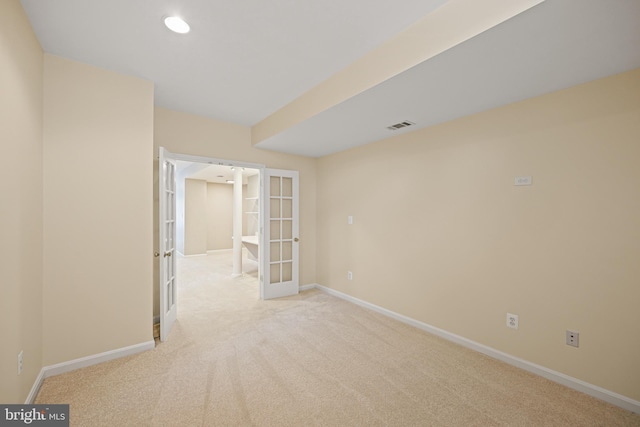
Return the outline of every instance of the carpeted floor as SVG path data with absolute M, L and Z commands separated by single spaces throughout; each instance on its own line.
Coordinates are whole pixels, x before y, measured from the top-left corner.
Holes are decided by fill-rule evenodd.
M 259 301 L 256 263 L 245 262 L 245 277 L 231 280 L 230 253 L 179 260 L 179 303 L 178 320 L 167 342 L 158 344 L 154 350 L 45 379 L 35 403 L 70 403 L 71 426 L 492 426 L 640 426 L 640 416 L 554 383 L 316 290 L 304 292 L 297 296 L 268 301 Z

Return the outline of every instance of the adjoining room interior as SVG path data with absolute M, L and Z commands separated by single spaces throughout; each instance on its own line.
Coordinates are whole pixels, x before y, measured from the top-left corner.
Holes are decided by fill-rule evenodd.
M 1 0 L 0 9 L 0 146 L 7 157 L 2 173 L 2 297 L 0 301 L 0 403 L 69 403 L 85 424 L 213 425 L 218 424 L 324 425 L 474 425 L 640 425 L 640 167 L 640 0 L 395 0 L 351 0 L 347 2 L 241 1 L 138 2 L 123 0 Z M 231 159 L 260 167 L 263 175 L 288 172 L 295 192 L 274 197 L 264 185 L 263 220 L 276 227 L 290 223 L 286 257 L 265 257 L 268 284 L 297 293 L 267 301 L 253 291 L 253 273 L 223 259 L 220 278 L 240 284 L 241 292 L 211 299 L 194 287 L 184 295 L 186 317 L 178 320 L 168 306 L 175 248 L 197 272 L 209 268 L 196 262 L 210 250 L 229 250 L 223 242 L 232 237 L 206 221 L 204 212 L 220 208 L 206 196 L 229 191 L 194 177 L 184 181 L 199 209 L 186 212 L 179 248 L 171 238 L 176 214 L 160 207 L 175 191 L 168 189 L 166 152 L 190 158 Z M 284 230 L 264 226 L 261 249 L 284 254 Z M 232 232 L 248 257 L 255 237 L 247 212 L 242 233 Z M 173 320 L 163 342 L 155 343 L 153 327 L 156 317 Z M 287 203 L 292 217 L 269 218 L 267 210 Z M 165 25 L 166 17 L 183 18 L 185 25 L 177 32 Z M 249 213 L 256 199 L 241 200 Z
M 245 282 L 254 285 L 256 298 L 259 297 L 258 279 L 259 267 L 259 253 L 258 248 L 260 193 L 260 170 L 247 167 L 235 167 L 229 164 L 214 164 L 183 161 L 178 160 L 176 172 L 176 240 L 178 257 L 178 288 L 198 283 L 204 278 L 209 282 L 225 280 L 231 287 L 233 273 L 236 269 L 234 263 L 239 262 L 233 256 L 233 247 L 234 221 L 240 221 L 242 233 L 242 250 L 241 265 L 237 268 L 245 278 Z M 241 204 L 242 212 L 235 214 L 234 169 L 240 170 L 242 178 Z

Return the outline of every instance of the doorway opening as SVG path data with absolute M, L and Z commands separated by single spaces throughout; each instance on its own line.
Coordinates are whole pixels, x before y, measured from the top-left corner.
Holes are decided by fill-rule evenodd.
M 192 177 L 212 165 L 233 167 L 233 177 L 233 269 L 231 277 L 242 278 L 242 253 L 246 253 L 247 259 L 257 258 L 257 272 L 259 296 L 263 300 L 293 295 L 299 292 L 298 276 L 299 254 L 299 228 L 298 211 L 299 178 L 297 171 L 268 169 L 261 165 L 172 153 L 159 147 L 158 196 L 159 251 L 155 255 L 160 257 L 159 276 L 160 340 L 165 341 L 177 317 L 178 261 L 179 253 L 186 255 L 204 255 L 207 251 L 208 230 L 206 219 L 200 226 L 201 233 L 194 233 L 194 241 L 200 241 L 200 254 L 191 254 L 189 205 L 186 174 Z M 247 173 L 247 191 L 243 192 L 243 172 L 248 169 L 258 169 L 258 193 L 249 193 L 251 176 L 256 173 Z M 208 203 L 206 199 L 208 185 L 205 180 L 193 180 L 202 182 L 194 184 L 195 194 L 200 194 L 201 210 L 206 212 Z M 253 235 L 249 234 L 251 220 L 246 220 L 246 228 L 242 228 L 244 215 L 255 216 Z M 226 175 L 218 170 L 215 177 L 227 181 Z M 178 242 L 178 227 L 183 229 L 179 232 L 184 234 L 183 241 Z M 181 189 L 183 178 L 185 191 L 183 197 Z M 185 164 L 178 168 L 178 162 L 190 162 Z M 183 172 L 191 168 L 193 174 Z M 184 203 L 184 214 L 179 211 Z M 178 198 L 185 199 L 178 204 Z
M 159 295 L 160 309 L 159 324 L 160 340 L 165 341 L 177 317 L 179 293 L 186 289 L 185 302 L 197 297 L 200 301 L 211 300 L 211 295 L 202 294 L 215 292 L 223 280 L 228 288 L 240 283 L 249 284 L 253 299 L 259 298 L 261 288 L 259 280 L 261 271 L 260 254 L 250 259 L 245 255 L 248 275 L 244 277 L 242 268 L 243 260 L 243 236 L 257 242 L 261 241 L 260 213 L 262 209 L 260 198 L 264 166 L 233 161 L 170 153 L 161 146 L 159 160 L 158 190 L 160 277 Z M 225 271 L 231 260 L 231 275 Z M 181 304 L 181 310 L 188 309 L 189 304 Z M 248 236 L 249 225 L 253 235 Z M 186 296 L 195 291 L 196 295 Z
M 176 273 L 181 278 L 177 282 L 178 299 L 181 300 L 180 313 L 192 315 L 192 311 L 207 310 L 228 311 L 243 301 L 259 298 L 259 219 L 260 169 L 219 164 L 176 161 L 176 240 L 178 256 Z M 242 234 L 242 242 L 239 249 L 234 247 L 236 233 Z
M 250 260 L 248 271 L 257 272 L 259 266 L 258 257 L 260 198 L 260 169 L 219 164 L 200 163 L 185 161 L 176 161 L 176 240 L 177 252 L 184 257 L 192 257 L 212 255 L 221 255 L 226 252 L 233 252 L 233 256 L 227 257 L 232 269 L 230 275 L 237 277 L 243 275 L 246 269 L 244 259 Z M 235 235 L 241 235 L 241 243 L 235 241 Z M 236 250 L 242 250 L 243 256 L 237 256 Z M 240 178 L 241 182 L 236 182 Z
M 261 169 L 237 166 L 234 162 L 198 162 L 178 160 L 176 164 L 176 221 L 177 277 L 178 299 L 182 301 L 179 312 L 191 315 L 190 311 L 207 310 L 227 311 L 233 309 L 233 305 L 244 299 L 258 299 L 260 295 L 259 280 L 259 251 L 260 175 Z M 236 241 L 236 234 L 241 235 L 241 244 Z

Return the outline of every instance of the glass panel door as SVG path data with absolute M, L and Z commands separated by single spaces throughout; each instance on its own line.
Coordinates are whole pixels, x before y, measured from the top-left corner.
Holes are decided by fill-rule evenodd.
M 176 296 L 177 292 L 176 285 L 176 254 L 175 247 L 176 225 L 176 162 L 170 158 L 171 154 L 161 147 L 159 161 L 159 220 L 160 292 L 160 341 L 165 341 L 176 319 L 177 311 Z
M 265 299 L 297 294 L 298 288 L 298 172 L 281 170 L 266 169 L 264 177 L 265 222 L 264 227 L 265 250 L 264 265 L 264 274 L 261 285 L 261 296 Z

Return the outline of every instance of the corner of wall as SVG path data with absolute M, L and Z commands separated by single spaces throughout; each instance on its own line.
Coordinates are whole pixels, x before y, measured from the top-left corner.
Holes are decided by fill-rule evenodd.
M 4 229 L 0 251 L 0 270 L 3 274 L 0 319 L 2 342 L 0 354 L 0 403 L 23 403 L 42 366 L 42 329 L 43 283 L 42 260 L 43 247 L 42 168 L 43 143 L 42 139 L 43 123 L 43 51 L 18 0 L 0 1 L 0 94 L 0 147 L 4 153 L 10 153 L 10 158 L 0 169 L 0 193 L 8 209 L 0 209 L 0 219 Z M 17 367 L 17 356 L 21 351 L 23 356 L 23 371 L 18 376 Z

